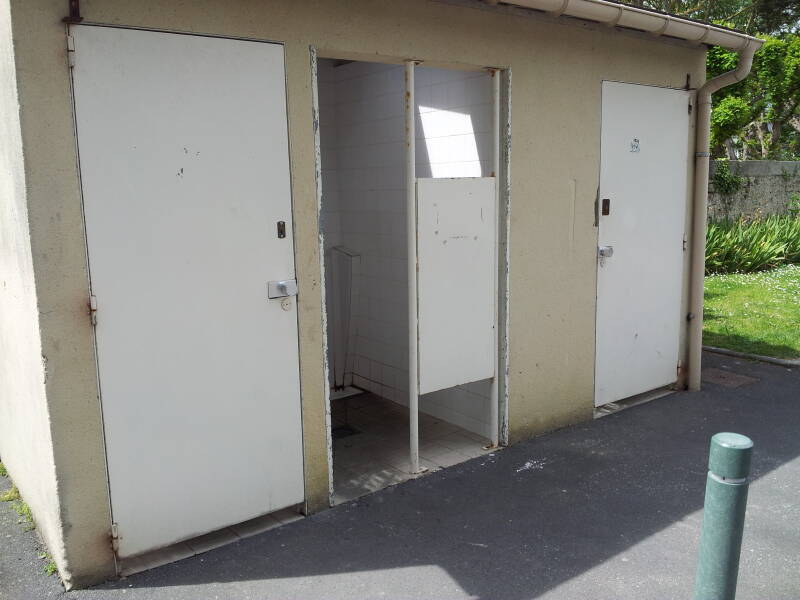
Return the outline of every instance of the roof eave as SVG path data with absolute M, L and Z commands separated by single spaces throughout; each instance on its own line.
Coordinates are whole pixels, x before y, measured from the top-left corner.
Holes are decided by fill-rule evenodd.
M 666 36 L 700 44 L 713 45 L 737 51 L 756 44 L 756 49 L 763 44 L 763 40 L 740 32 L 717 26 L 659 12 L 626 5 L 606 0 L 503 0 L 503 3 L 544 12 L 553 16 L 566 16 L 623 28 L 642 31 L 657 37 Z

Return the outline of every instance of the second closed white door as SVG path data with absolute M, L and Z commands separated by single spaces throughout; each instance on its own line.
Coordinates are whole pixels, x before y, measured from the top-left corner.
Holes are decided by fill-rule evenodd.
M 598 246 L 595 399 L 598 406 L 668 385 L 676 381 L 681 326 L 686 322 L 681 316 L 684 264 L 684 237 L 688 190 L 689 96 L 688 91 L 604 81 L 602 92 L 601 170 L 598 204 Z

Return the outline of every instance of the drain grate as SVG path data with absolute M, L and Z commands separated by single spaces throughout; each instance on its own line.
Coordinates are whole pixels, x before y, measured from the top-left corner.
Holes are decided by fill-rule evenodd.
M 702 371 L 702 381 L 712 383 L 730 388 L 736 388 L 760 381 L 756 378 L 716 368 L 704 368 Z

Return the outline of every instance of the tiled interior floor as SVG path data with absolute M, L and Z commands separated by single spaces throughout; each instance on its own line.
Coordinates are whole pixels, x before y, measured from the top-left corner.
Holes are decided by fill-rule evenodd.
M 370 393 L 332 401 L 332 426 L 335 430 L 345 425 L 358 432 L 334 439 L 333 445 L 334 465 L 334 502 L 338 504 L 415 477 L 409 471 L 408 408 Z M 454 465 L 489 452 L 483 448 L 490 444 L 489 440 L 432 416 L 420 413 L 419 418 L 420 438 L 419 445 L 421 466 L 431 471 Z

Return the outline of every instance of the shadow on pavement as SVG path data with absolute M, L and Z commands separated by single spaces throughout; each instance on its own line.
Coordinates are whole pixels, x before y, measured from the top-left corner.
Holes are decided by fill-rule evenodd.
M 71 598 L 304 598 L 470 598 L 520 600 L 544 597 L 665 599 L 691 596 L 710 435 L 727 430 L 748 434 L 755 442 L 753 476 L 765 479 L 763 492 L 751 493 L 739 599 L 800 597 L 795 557 L 800 538 L 796 497 L 800 489 L 800 460 L 791 466 L 796 476 L 788 482 L 767 475 L 800 456 L 800 379 L 797 371 L 706 354 L 707 366 L 736 370 L 760 381 L 732 390 L 708 383 L 700 394 L 679 393 L 589 423 L 561 430 L 370 496 L 283 527 L 186 560 L 88 590 L 67 594 Z M 796 529 L 776 534 L 784 517 Z

